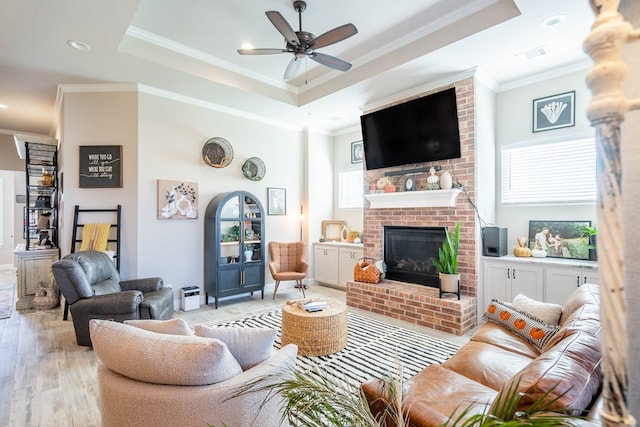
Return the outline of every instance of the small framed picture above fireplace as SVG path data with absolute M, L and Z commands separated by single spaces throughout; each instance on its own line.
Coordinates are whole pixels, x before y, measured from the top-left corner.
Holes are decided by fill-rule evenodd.
M 543 249 L 548 257 L 590 260 L 590 248 L 589 237 L 587 230 L 591 225 L 591 221 L 548 221 L 536 220 L 534 221 L 529 221 L 529 243 L 530 249 Z

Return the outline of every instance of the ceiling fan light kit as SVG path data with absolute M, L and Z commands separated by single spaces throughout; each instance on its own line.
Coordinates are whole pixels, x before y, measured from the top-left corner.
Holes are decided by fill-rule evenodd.
M 317 37 L 312 33 L 302 30 L 302 12 L 306 10 L 307 5 L 305 1 L 297 0 L 293 2 L 293 9 L 298 13 L 299 21 L 299 31 L 295 31 L 278 11 L 270 11 L 264 12 L 269 20 L 285 39 L 285 49 L 269 48 L 247 49 L 238 49 L 238 53 L 242 55 L 262 55 L 286 53 L 293 53 L 294 57 L 290 61 L 284 73 L 284 79 L 288 80 L 293 78 L 297 75 L 303 59 L 307 57 L 320 64 L 343 72 L 351 69 L 351 63 L 336 57 L 318 52 L 314 50 L 339 42 L 356 34 L 358 29 L 351 23 L 340 26 L 326 32 Z

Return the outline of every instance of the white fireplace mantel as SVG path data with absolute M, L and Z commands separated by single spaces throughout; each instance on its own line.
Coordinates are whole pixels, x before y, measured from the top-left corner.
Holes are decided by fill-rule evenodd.
M 461 190 L 457 188 L 452 189 L 442 190 L 413 191 L 409 191 L 385 193 L 371 193 L 364 196 L 370 203 L 370 209 L 389 208 L 402 208 L 425 207 L 454 207 L 456 204 L 456 199 Z

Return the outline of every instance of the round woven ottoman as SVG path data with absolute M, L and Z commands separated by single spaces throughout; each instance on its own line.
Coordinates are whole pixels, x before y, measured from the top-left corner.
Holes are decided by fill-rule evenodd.
M 283 347 L 291 342 L 298 346 L 298 355 L 317 356 L 326 355 L 338 352 L 344 349 L 347 343 L 347 312 L 345 306 L 327 300 L 328 306 L 321 311 L 309 312 L 300 307 L 300 302 L 308 302 L 309 300 L 290 301 L 282 307 L 282 323 L 281 342 Z

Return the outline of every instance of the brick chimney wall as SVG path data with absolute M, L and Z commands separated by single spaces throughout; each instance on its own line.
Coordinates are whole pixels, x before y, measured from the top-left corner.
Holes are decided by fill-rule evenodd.
M 365 206 L 363 232 L 364 256 L 382 259 L 383 253 L 383 226 L 388 225 L 413 226 L 446 226 L 453 232 L 457 221 L 461 221 L 461 234 L 459 254 L 459 271 L 461 275 L 461 294 L 477 297 L 478 275 L 477 255 L 480 247 L 475 237 L 477 224 L 474 209 L 463 191 L 457 198 L 455 207 L 438 207 L 371 209 Z M 457 182 L 463 185 L 471 200 L 475 202 L 475 139 L 474 130 L 475 116 L 474 79 L 470 77 L 454 84 L 421 94 L 416 98 L 454 87 L 456 91 L 461 147 L 461 158 L 414 165 L 410 167 L 397 167 L 367 171 L 367 182 L 374 183 L 387 172 L 407 170 L 407 172 L 416 167 L 428 167 L 438 165 L 442 168 L 438 175 L 447 170 Z M 416 190 L 426 190 L 428 173 L 415 174 Z M 396 183 L 396 191 L 403 191 L 405 176 L 400 175 Z

